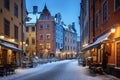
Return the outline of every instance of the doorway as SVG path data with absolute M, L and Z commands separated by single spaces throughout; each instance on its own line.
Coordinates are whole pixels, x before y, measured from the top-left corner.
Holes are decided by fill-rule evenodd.
M 117 48 L 117 67 L 120 67 L 120 42 L 118 42 L 117 45 L 116 50 Z
M 3 66 L 5 64 L 7 64 L 7 50 L 6 49 L 2 49 L 2 59 L 3 57 L 2 62 Z

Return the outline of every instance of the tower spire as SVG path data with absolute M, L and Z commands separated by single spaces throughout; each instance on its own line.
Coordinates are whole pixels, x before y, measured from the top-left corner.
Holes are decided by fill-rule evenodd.
M 44 8 L 45 9 L 47 9 L 46 2 Z

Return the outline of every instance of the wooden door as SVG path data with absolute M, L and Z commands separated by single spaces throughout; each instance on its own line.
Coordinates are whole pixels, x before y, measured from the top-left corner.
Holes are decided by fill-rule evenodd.
M 5 49 L 2 50 L 2 54 L 3 58 L 2 56 L 3 60 L 1 61 L 3 61 L 3 65 L 6 64 L 7 64 L 7 50 Z
M 118 43 L 117 44 L 117 67 L 120 67 L 120 42 Z

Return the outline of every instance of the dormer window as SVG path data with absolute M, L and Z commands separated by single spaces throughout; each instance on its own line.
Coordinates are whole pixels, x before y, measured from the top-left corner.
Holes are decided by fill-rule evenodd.
M 48 16 L 44 16 L 44 21 L 47 21 L 48 20 Z

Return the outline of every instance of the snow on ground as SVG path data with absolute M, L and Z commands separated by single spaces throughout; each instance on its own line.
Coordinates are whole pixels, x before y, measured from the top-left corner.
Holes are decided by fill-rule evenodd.
M 120 79 L 117 78 L 113 76 L 105 74 L 103 75 L 98 74 L 94 74 L 90 73 L 89 69 L 88 68 L 88 67 L 79 66 L 78 63 L 78 61 L 76 60 L 71 60 L 65 68 L 64 66 L 64 72 L 63 70 L 62 75 L 59 75 L 55 77 L 57 78 L 53 80 L 120 80 Z
M 70 60 L 64 60 L 62 61 L 54 62 L 43 64 L 39 64 L 37 67 L 33 68 L 19 68 L 15 70 L 15 74 L 7 75 L 9 76 L 3 76 L 5 77 L 0 76 L 0 80 L 12 80 L 16 79 L 20 77 L 25 77 L 23 76 L 29 77 L 30 74 L 30 76 L 37 75 L 32 73 L 35 73 L 33 72 L 40 71 L 36 74 L 42 73 L 45 72 L 49 70 L 55 66 L 62 63 L 68 62 Z M 48 67 L 49 67 L 49 68 L 48 69 Z
M 7 76 L 1 77 L 0 76 L 0 80 L 18 80 L 19 78 L 22 79 L 22 76 L 24 80 L 24 77 L 28 77 L 33 76 L 37 74 L 46 72 L 53 68 L 59 64 L 67 63 L 67 67 L 63 67 L 66 69 L 62 72 L 62 75 L 56 76 L 56 79 L 54 80 L 120 80 L 120 79 L 117 78 L 106 74 L 102 75 L 96 74 L 91 74 L 89 71 L 88 67 L 85 67 L 79 66 L 77 60 L 63 60 L 65 61 L 60 61 L 56 62 L 48 63 L 40 65 L 36 66 L 38 67 L 32 68 L 22 68 L 16 69 L 15 74 Z M 33 73 L 38 72 L 35 74 Z
M 120 79 L 117 78 L 113 76 L 109 75 L 108 75 L 104 73 L 104 75 L 98 74 L 96 74 L 90 73 L 88 66 L 87 67 L 79 66 L 78 67 L 78 62 L 76 60 L 71 63 L 67 65 L 69 66 L 65 69 L 69 71 L 67 72 L 69 72 L 71 68 L 73 70 L 71 74 L 72 75 L 68 74 L 70 75 L 64 74 L 66 75 L 60 77 L 62 78 L 58 80 L 119 80 L 120 80 Z M 64 77 L 66 76 L 72 76 L 72 79 L 69 77 Z M 63 78 L 65 79 L 62 79 Z

